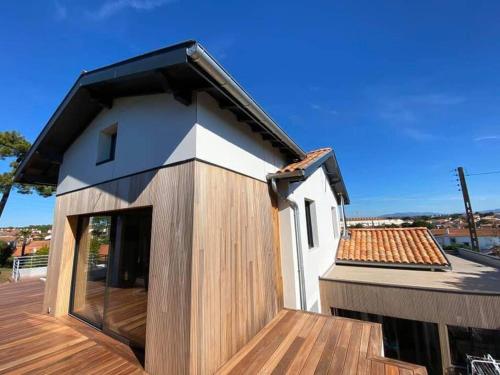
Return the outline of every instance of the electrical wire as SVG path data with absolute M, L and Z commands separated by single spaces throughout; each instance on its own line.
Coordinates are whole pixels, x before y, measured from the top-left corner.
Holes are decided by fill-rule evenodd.
M 470 176 L 483 175 L 496 174 L 500 174 L 500 170 L 496 171 L 485 172 L 477 173 L 467 173 L 466 176 Z

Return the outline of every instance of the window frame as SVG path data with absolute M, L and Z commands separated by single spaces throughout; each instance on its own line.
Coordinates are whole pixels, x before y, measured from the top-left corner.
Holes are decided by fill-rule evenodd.
M 99 134 L 98 145 L 97 157 L 96 166 L 104 164 L 115 160 L 118 128 L 118 124 L 116 123 L 105 128 L 100 130 Z M 102 155 L 101 156 L 103 147 L 107 149 L 106 155 L 107 156 L 101 159 Z M 103 145 L 102 142 L 108 142 L 109 137 L 109 144 Z
M 316 212 L 315 201 L 310 199 L 305 198 L 304 201 L 305 212 L 306 226 L 307 240 L 309 249 L 313 249 L 319 247 L 318 234 Z

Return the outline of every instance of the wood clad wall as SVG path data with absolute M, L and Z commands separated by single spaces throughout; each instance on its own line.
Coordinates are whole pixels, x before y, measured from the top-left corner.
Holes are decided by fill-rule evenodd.
M 283 305 L 279 247 L 278 215 L 266 183 L 197 161 L 181 164 L 124 178 L 57 197 L 47 283 L 44 300 L 44 311 L 59 316 L 68 314 L 78 215 L 152 206 L 153 219 L 152 224 L 146 343 L 146 371 L 152 375 L 196 373 L 201 374 L 212 373 L 245 344 L 276 315 Z
M 333 307 L 377 314 L 414 320 L 461 326 L 492 329 L 500 329 L 500 295 L 489 295 L 454 293 L 450 291 L 440 291 L 393 287 L 344 282 L 320 279 L 320 286 L 322 311 L 328 312 Z
M 192 237 L 194 161 L 144 173 L 121 179 L 57 197 L 53 235 L 50 254 L 48 274 L 44 303 L 44 313 L 49 309 L 53 315 L 60 316 L 68 313 L 77 224 L 77 215 L 151 206 L 153 209 L 147 319 L 146 348 L 146 369 L 150 374 L 185 373 L 189 358 L 190 278 Z
M 191 374 L 211 374 L 223 364 L 242 347 L 275 316 L 283 306 L 282 285 L 279 255 L 278 214 L 273 204 L 267 184 L 202 162 L 196 162 L 195 171 L 195 190 L 191 316 Z

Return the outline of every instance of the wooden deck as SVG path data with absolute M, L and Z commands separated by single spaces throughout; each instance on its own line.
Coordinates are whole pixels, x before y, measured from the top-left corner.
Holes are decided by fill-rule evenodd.
M 423 367 L 381 357 L 382 349 L 382 339 L 381 326 L 378 324 L 285 309 L 229 361 L 218 371 L 218 375 L 227 374 L 334 374 L 413 375 L 422 375 L 427 373 Z
M 44 283 L 37 281 L 31 281 L 14 284 L 0 284 L 0 374 L 144 374 L 143 368 L 129 347 L 109 337 L 71 317 L 57 319 L 41 313 L 44 287 Z
M 422 367 L 380 357 L 382 349 L 381 326 L 377 324 L 284 309 L 245 346 L 219 370 L 218 374 L 309 374 L 318 373 L 327 374 L 422 375 L 427 373 Z M 54 318 L 41 313 L 44 284 L 38 280 L 13 284 L 0 284 L 0 374 L 145 374 L 144 370 L 130 348 L 72 317 Z

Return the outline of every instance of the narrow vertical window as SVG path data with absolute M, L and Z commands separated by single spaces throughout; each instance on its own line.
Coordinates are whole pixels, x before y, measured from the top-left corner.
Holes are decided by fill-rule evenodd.
M 313 201 L 305 199 L 305 204 L 306 225 L 307 229 L 307 237 L 309 248 L 311 248 L 315 247 L 314 235 L 313 224 L 312 216 L 313 206 Z
M 339 228 L 338 223 L 337 212 L 336 207 L 333 207 L 332 205 L 331 209 L 332 223 L 334 238 L 338 238 L 339 234 Z
M 117 138 L 117 125 L 115 124 L 102 130 L 99 134 L 98 146 L 97 165 L 112 161 L 115 159 L 115 155 Z

